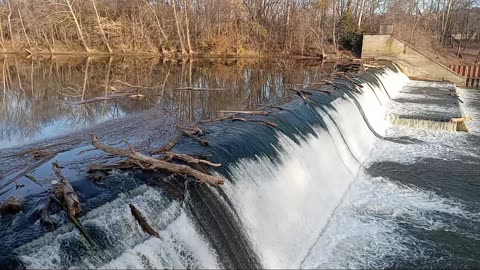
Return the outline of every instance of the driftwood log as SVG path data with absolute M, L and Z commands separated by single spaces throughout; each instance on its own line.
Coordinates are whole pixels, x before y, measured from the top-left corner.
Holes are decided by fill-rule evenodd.
M 368 68 L 385 68 L 385 65 L 380 65 L 375 63 L 367 64 L 365 63 L 361 66 Z
M 88 241 L 91 246 L 95 246 L 96 245 L 94 240 L 91 237 L 83 226 L 80 222 L 75 216 L 71 215 L 69 211 L 62 202 L 55 197 L 52 196 L 51 199 L 52 200 L 67 214 L 70 220 L 80 232 L 84 238 Z
M 6 187 L 19 179 L 32 171 L 41 165 L 45 163 L 50 160 L 53 156 L 47 156 L 39 160 L 31 165 L 27 167 L 20 173 L 0 186 L 0 190 L 4 189 Z
M 80 203 L 77 195 L 74 190 L 69 181 L 63 174 L 57 161 L 56 161 L 52 163 L 52 168 L 56 176 L 59 178 L 62 192 L 63 199 L 67 207 L 69 214 L 75 217 L 76 216 L 80 213 L 81 208 L 80 207 Z
M 181 136 L 177 136 L 171 141 L 165 145 L 159 148 L 151 150 L 150 153 L 151 155 L 156 154 L 167 152 L 171 150 L 180 140 Z
M 464 103 L 460 98 L 458 94 L 454 93 L 449 93 L 448 95 L 453 97 L 457 99 L 459 102 Z
M 289 89 L 294 92 L 300 97 L 304 100 L 305 104 L 310 103 L 310 99 L 306 96 L 304 92 L 296 89 L 291 88 L 293 89 Z
M 214 185 L 221 185 L 224 183 L 224 179 L 220 177 L 206 174 L 192 168 L 186 165 L 177 164 L 168 162 L 151 157 L 147 156 L 132 149 L 128 150 L 121 149 L 108 146 L 103 144 L 99 142 L 96 136 L 92 133 L 91 138 L 93 146 L 101 150 L 110 154 L 122 156 L 127 157 L 133 161 L 140 163 L 141 167 L 148 169 L 155 170 L 161 170 L 172 173 L 191 176 L 199 181 Z
M 198 137 L 199 136 L 194 135 L 198 133 L 194 131 L 193 132 L 188 130 L 183 129 L 179 129 L 180 132 L 184 135 L 189 137 L 193 139 L 199 143 L 203 146 L 208 146 L 209 144 L 209 142 Z
M 160 238 L 159 234 L 149 225 L 145 218 L 141 213 L 133 204 L 129 204 L 130 209 L 132 214 L 139 224 L 143 231 L 155 237 Z
M 71 104 L 73 105 L 80 105 L 87 104 L 91 103 L 98 102 L 102 101 L 115 99 L 128 97 L 135 94 L 134 92 L 126 92 L 122 93 L 119 93 L 102 96 L 96 97 L 89 99 L 84 100 L 74 103 Z
M 183 87 L 181 88 L 175 88 L 175 90 L 190 91 L 226 91 L 229 89 L 223 88 L 206 88 L 188 87 Z
M 238 118 L 234 117 L 236 118 L 232 118 L 232 122 L 238 121 L 245 122 L 253 122 L 262 123 L 266 125 L 274 128 L 278 127 L 278 125 L 272 122 L 268 121 L 259 120 L 251 119 L 242 118 Z
M 30 174 L 27 174 L 24 176 L 34 183 L 40 186 L 41 186 L 41 185 L 37 178 L 34 176 Z
M 171 152 L 165 152 L 163 158 L 162 156 L 162 160 L 168 161 L 173 160 L 180 160 L 185 162 L 194 164 L 198 164 L 203 163 L 201 164 L 206 164 L 213 167 L 219 167 L 222 165 L 218 163 L 216 163 L 210 162 L 210 161 L 193 157 L 189 155 Z
M 199 122 L 203 123 L 210 123 L 222 121 L 227 119 L 231 119 L 233 117 L 231 116 L 226 116 L 228 117 L 223 117 L 211 119 L 203 120 Z
M 132 88 L 136 88 L 149 89 L 153 89 L 156 87 L 150 87 L 138 85 L 133 85 L 123 81 L 116 79 L 117 80 L 113 80 L 113 82 L 116 82 L 129 87 Z
M 225 110 L 220 110 L 219 113 L 227 113 L 240 114 L 257 115 L 267 115 L 270 113 L 267 111 L 243 111 Z

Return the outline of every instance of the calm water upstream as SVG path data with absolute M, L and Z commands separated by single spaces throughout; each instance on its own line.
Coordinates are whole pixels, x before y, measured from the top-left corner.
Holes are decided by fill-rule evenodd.
M 276 61 L 220 59 L 189 62 L 163 63 L 157 59 L 91 58 L 24 59 L 8 57 L 3 60 L 3 82 L 0 113 L 0 202 L 14 196 L 25 198 L 24 209 L 16 215 L 1 214 L 0 219 L 0 268 L 147 268 L 305 268 L 312 269 L 353 268 L 480 268 L 480 91 L 459 88 L 455 91 L 465 103 L 461 103 L 447 94 L 455 87 L 447 82 L 427 82 L 411 81 L 393 65 L 361 72 L 355 80 L 336 79 L 336 86 L 329 94 L 313 84 L 329 79 L 332 72 L 346 69 L 343 65 L 323 64 L 313 61 Z M 95 181 L 87 171 L 88 164 L 119 162 L 117 158 L 91 148 L 87 133 L 94 132 L 107 144 L 127 148 L 126 139 L 139 151 L 148 154 L 148 150 L 162 145 L 175 134 L 176 126 L 223 116 L 226 110 L 253 110 L 268 109 L 269 115 L 242 116 L 254 121 L 249 122 L 226 120 L 199 124 L 209 145 L 201 146 L 189 137 L 182 138 L 172 151 L 205 157 L 223 165 L 208 171 L 226 179 L 225 185 L 217 187 L 196 183 L 193 179 L 156 172 L 129 169 L 110 172 L 100 181 Z M 50 214 L 57 227 L 50 231 L 40 222 L 41 211 L 46 202 L 53 177 L 50 163 L 57 159 L 82 201 L 81 222 L 98 245 L 91 247 L 62 212 L 53 207 Z M 444 121 L 457 114 L 470 115 L 469 132 L 455 132 L 449 124 L 432 124 L 428 121 Z M 130 212 L 129 204 L 134 204 L 160 236 L 152 238 L 142 230 Z M 29 173 L 40 181 L 35 183 L 23 176 L 6 185 L 27 167 L 43 161 Z M 45 159 L 30 155 L 32 149 L 56 150 Z M 291 88 L 313 90 L 302 99 L 292 94 Z M 400 126 L 389 123 L 391 116 L 410 116 Z M 258 121 L 270 121 L 273 126 Z
M 0 59 L 2 92 L 0 99 L 0 148 L 13 147 L 71 132 L 110 120 L 152 109 L 159 109 L 169 113 L 175 113 L 179 123 L 217 117 L 220 110 L 242 110 L 279 102 L 290 94 L 288 88 L 296 86 L 288 84 L 300 84 L 319 81 L 332 71 L 333 64 L 323 64 L 315 60 L 301 61 L 285 61 L 241 59 L 226 59 L 199 60 L 192 62 L 164 62 L 155 58 L 94 58 L 58 57 L 51 59 L 26 59 L 19 57 L 9 56 Z M 121 94 L 110 100 L 91 102 L 92 98 Z M 145 95 L 140 99 L 133 99 L 128 96 L 138 94 Z M 195 91 L 180 90 L 187 87 L 202 88 Z M 122 96 L 125 92 L 131 94 Z

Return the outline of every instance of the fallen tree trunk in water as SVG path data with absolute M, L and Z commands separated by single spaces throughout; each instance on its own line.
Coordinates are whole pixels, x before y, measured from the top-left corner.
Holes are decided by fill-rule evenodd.
M 69 211 L 65 206 L 65 205 L 60 202 L 56 197 L 52 196 L 51 198 L 58 206 L 62 208 L 68 216 L 70 220 L 80 232 L 89 243 L 91 246 L 95 246 L 96 245 L 94 241 L 90 236 L 86 230 L 80 222 L 75 216 L 71 215 Z
M 78 197 L 73 188 L 68 180 L 63 174 L 57 162 L 58 161 L 56 161 L 52 163 L 52 168 L 56 176 L 59 178 L 62 190 L 63 200 L 64 200 L 68 210 L 69 214 L 73 216 L 77 216 L 80 212 L 80 203 Z
M 94 134 L 92 134 L 91 138 L 93 146 L 105 152 L 116 155 L 127 157 L 136 162 L 140 163 L 141 167 L 145 167 L 146 169 L 157 170 L 163 170 L 172 173 L 191 176 L 201 182 L 208 183 L 214 185 L 221 185 L 224 183 L 224 179 L 220 177 L 206 174 L 192 168 L 186 165 L 182 165 L 168 162 L 150 157 L 140 153 L 132 149 L 128 150 L 121 149 L 108 146 L 100 143 Z
M 155 237 L 160 238 L 159 234 L 149 225 L 145 218 L 141 213 L 133 204 L 129 204 L 130 209 L 132 214 L 139 224 L 142 229 L 147 233 Z

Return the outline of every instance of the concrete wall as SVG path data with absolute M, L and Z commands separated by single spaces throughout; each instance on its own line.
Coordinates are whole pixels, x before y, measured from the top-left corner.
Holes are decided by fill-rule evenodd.
M 402 41 L 389 35 L 363 35 L 362 58 L 370 58 L 391 60 L 398 65 L 407 76 L 424 80 L 434 80 L 439 81 L 444 80 L 448 80 L 462 86 L 465 85 L 465 79 L 454 72 L 447 67 L 435 60 L 425 55 L 418 50 Z

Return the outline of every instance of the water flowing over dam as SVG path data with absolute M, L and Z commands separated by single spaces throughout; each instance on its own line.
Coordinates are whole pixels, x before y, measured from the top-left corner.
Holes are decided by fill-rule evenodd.
M 387 62 L 383 68 L 371 68 L 355 79 L 337 79 L 334 92 L 309 91 L 305 88 L 304 98 L 293 99 L 279 108 L 271 108 L 268 115 L 253 115 L 249 119 L 275 122 L 276 127 L 245 121 L 222 121 L 200 124 L 210 147 L 199 147 L 197 142 L 185 137 L 173 148 L 176 152 L 208 157 L 223 166 L 210 170 L 227 180 L 223 186 L 212 186 L 191 180 L 184 182 L 175 177 L 157 173 L 145 173 L 138 170 L 115 171 L 102 180 L 102 184 L 73 184 L 88 204 L 80 220 L 97 244 L 92 248 L 72 224 L 63 221 L 60 212 L 51 217 L 63 225 L 47 233 L 38 219 L 38 208 L 43 192 L 26 197 L 29 210 L 12 217 L 2 217 L 0 224 L 0 267 L 7 268 L 25 267 L 29 269 L 58 268 L 156 269 L 168 268 L 316 268 L 467 267 L 480 266 L 480 215 L 478 211 L 480 184 L 480 151 L 476 146 L 480 141 L 480 129 L 475 116 L 480 116 L 480 94 L 461 89 L 448 82 L 413 82 L 393 64 Z M 128 204 L 135 205 L 160 237 L 152 237 L 144 232 L 132 215 Z M 451 119 L 463 118 L 465 114 L 474 117 L 468 124 L 469 133 L 459 131 Z M 451 90 L 460 96 L 464 104 L 448 94 Z M 98 150 L 89 153 L 94 161 L 98 157 Z M 408 114 L 422 107 L 420 115 Z M 185 194 L 178 198 L 172 190 Z M 442 95 L 431 89 L 443 89 Z

